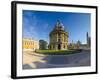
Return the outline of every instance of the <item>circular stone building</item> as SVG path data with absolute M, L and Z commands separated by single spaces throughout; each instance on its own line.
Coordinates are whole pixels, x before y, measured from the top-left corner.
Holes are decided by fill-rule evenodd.
M 67 33 L 64 29 L 64 27 L 60 21 L 57 21 L 57 22 L 54 28 L 50 33 L 49 36 L 50 40 L 49 47 L 50 50 L 67 50 L 68 48 L 68 31 Z

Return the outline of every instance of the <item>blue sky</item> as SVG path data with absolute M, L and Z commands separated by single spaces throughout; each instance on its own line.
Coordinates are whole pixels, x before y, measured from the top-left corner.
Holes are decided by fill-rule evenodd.
M 90 36 L 90 28 L 91 24 L 90 26 L 91 15 L 88 13 L 79 13 L 63 12 L 55 12 L 39 11 L 23 10 L 23 16 L 22 14 L 23 22 L 22 20 L 23 28 L 23 38 L 32 38 L 36 40 L 40 40 L 41 39 L 45 40 L 49 42 L 49 34 L 53 29 L 54 28 L 57 21 L 58 20 L 60 20 L 63 25 L 64 25 L 65 31 L 67 31 L 69 34 L 69 43 L 72 42 L 72 39 L 75 44 L 77 40 L 79 40 L 83 43 L 86 43 L 86 32 L 88 32 Z

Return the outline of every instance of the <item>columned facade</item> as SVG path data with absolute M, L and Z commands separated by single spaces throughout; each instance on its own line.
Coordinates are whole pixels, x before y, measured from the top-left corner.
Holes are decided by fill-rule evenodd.
M 54 29 L 50 32 L 49 37 L 50 38 L 49 49 L 54 50 L 67 50 L 68 48 L 68 31 L 67 33 L 64 29 L 64 27 L 60 22 L 59 20 L 56 24 Z

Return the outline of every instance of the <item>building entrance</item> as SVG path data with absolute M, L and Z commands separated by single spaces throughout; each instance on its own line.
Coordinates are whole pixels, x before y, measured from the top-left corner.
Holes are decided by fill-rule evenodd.
M 58 50 L 61 50 L 61 44 L 58 44 Z

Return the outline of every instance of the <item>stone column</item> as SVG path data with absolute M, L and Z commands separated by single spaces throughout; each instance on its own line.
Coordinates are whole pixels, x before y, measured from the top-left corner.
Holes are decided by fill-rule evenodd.
M 55 50 L 58 50 L 58 47 L 56 43 L 55 46 Z
M 56 34 L 56 42 L 58 42 L 58 34 Z

